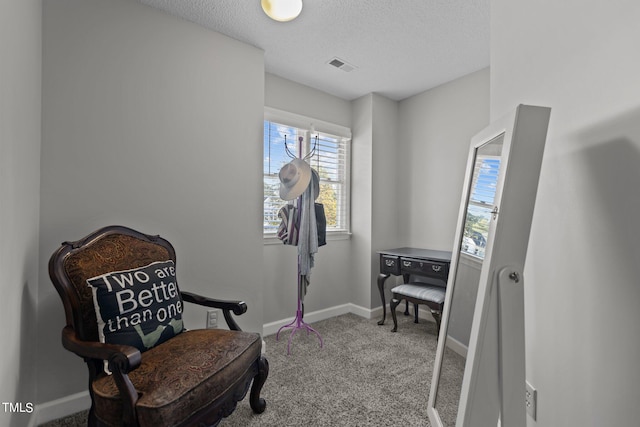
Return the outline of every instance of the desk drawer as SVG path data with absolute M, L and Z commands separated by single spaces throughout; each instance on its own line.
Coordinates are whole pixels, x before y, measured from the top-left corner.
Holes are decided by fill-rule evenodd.
M 413 273 L 413 274 L 442 279 L 446 282 L 448 274 L 447 264 L 443 263 L 406 258 L 402 258 L 401 261 L 401 268 L 404 273 Z
M 385 274 L 400 275 L 400 258 L 396 256 L 385 255 L 381 255 L 380 260 L 380 265 L 381 273 Z

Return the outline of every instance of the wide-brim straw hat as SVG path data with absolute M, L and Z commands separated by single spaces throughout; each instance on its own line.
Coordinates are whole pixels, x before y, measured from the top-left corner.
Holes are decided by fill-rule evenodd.
M 280 198 L 287 201 L 292 200 L 300 196 L 307 188 L 311 180 L 311 167 L 302 159 L 296 158 L 281 168 L 279 172 L 280 185 L 279 192 Z

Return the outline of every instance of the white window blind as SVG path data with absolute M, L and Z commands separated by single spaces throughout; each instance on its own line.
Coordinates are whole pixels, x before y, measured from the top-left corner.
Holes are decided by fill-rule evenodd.
M 349 190 L 349 159 L 350 137 L 312 130 L 311 124 L 308 128 L 278 122 L 272 113 L 264 123 L 263 149 L 264 153 L 263 173 L 264 181 L 264 213 L 263 230 L 266 235 L 275 234 L 280 223 L 278 212 L 286 202 L 279 197 L 279 182 L 278 173 L 281 167 L 292 160 L 287 152 L 287 148 L 292 154 L 302 158 L 308 155 L 307 161 L 320 177 L 320 194 L 316 202 L 323 204 L 327 221 L 327 232 L 349 232 L 350 203 Z M 281 122 L 292 122 L 285 117 Z M 300 147 L 299 138 L 303 139 Z

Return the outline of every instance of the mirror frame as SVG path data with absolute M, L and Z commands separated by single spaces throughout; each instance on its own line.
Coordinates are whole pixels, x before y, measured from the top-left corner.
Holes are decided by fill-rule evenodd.
M 438 388 L 446 343 L 449 319 L 458 267 L 463 233 L 477 150 L 504 133 L 499 176 L 494 203 L 499 209 L 486 245 L 473 317 L 456 423 L 457 427 L 495 427 L 499 423 L 511 427 L 526 426 L 526 412 L 524 395 L 525 383 L 524 314 L 524 281 L 523 272 L 550 112 L 550 108 L 520 105 L 514 111 L 491 124 L 472 138 L 469 153 L 455 237 L 451 264 L 427 410 L 430 422 L 435 427 L 454 427 L 443 425 L 436 406 Z

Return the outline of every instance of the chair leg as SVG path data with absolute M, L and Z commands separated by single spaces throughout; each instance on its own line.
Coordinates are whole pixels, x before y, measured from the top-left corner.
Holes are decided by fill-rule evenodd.
M 260 356 L 258 363 L 258 374 L 254 378 L 250 394 L 250 405 L 254 413 L 263 413 L 266 408 L 266 403 L 265 399 L 260 397 L 261 390 L 268 376 L 269 368 L 268 360 L 264 356 Z
M 92 404 L 88 415 L 87 426 L 90 427 L 96 427 L 97 425 L 97 423 L 94 411 L 93 402 Z
M 437 338 L 439 338 L 440 327 L 441 323 L 441 312 L 433 310 L 431 312 L 436 322 L 437 329 L 436 334 Z
M 414 314 L 415 320 L 414 318 L 414 323 L 419 323 L 418 317 L 419 309 L 419 305 L 416 303 L 414 303 Z
M 400 302 L 401 301 L 394 296 L 391 301 L 390 304 L 390 309 L 392 316 L 394 326 L 391 331 L 396 333 L 397 329 L 397 322 L 396 309 Z

